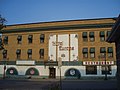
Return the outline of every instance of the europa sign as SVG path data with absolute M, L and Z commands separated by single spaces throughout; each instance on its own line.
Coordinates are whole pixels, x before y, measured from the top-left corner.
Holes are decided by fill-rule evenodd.
M 105 65 L 105 61 L 83 61 L 83 65 Z M 114 63 L 114 61 L 106 61 L 106 65 L 113 65 Z
M 59 50 L 61 51 L 65 50 L 64 51 L 74 50 L 74 47 L 65 47 L 63 46 L 63 42 L 54 42 L 53 40 L 52 45 L 55 46 L 59 46 Z

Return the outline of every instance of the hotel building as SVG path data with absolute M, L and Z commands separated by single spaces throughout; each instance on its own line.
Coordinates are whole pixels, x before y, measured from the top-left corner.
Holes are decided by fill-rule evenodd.
M 63 78 L 71 77 L 82 78 L 80 77 L 99 76 L 103 77 L 107 71 L 107 76 L 115 76 L 116 74 L 116 57 L 115 44 L 113 43 L 111 44 L 106 42 L 106 40 L 109 35 L 114 24 L 116 20 L 116 18 L 100 18 L 98 19 L 92 19 L 78 20 L 56 21 L 49 22 L 31 23 L 24 24 L 8 25 L 0 31 L 2 34 L 2 42 L 4 46 L 4 49 L 0 50 L 0 73 L 2 76 L 5 72 L 6 75 L 23 75 L 38 76 L 42 78 L 56 78 L 61 75 L 60 74 L 60 67 L 61 69 L 61 74 Z

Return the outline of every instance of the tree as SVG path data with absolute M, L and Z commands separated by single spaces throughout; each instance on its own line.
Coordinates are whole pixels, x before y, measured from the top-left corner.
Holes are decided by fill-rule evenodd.
M 6 26 L 4 24 L 5 22 L 6 21 L 4 17 L 3 19 L 0 14 L 0 30 L 4 27 Z M 0 35 L 0 50 L 4 49 L 2 41 L 1 34 Z
M 6 19 L 2 17 L 1 16 L 0 14 L 0 30 L 4 27 L 5 27 L 4 23 L 6 22 Z

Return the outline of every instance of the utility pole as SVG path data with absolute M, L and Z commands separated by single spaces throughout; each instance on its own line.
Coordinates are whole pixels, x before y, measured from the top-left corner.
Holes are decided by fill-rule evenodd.
M 104 56 L 105 62 L 105 76 L 104 80 L 108 80 L 107 77 L 107 70 L 106 59 L 106 51 Z
M 59 56 L 58 67 L 60 71 L 60 90 L 62 90 L 62 85 L 61 72 L 62 62 L 62 58 L 60 57 Z

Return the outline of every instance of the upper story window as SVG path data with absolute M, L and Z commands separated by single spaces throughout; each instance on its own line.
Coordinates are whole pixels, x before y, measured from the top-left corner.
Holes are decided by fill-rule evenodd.
M 8 44 L 8 36 L 5 36 L 3 40 L 4 44 Z
M 94 32 L 90 32 L 89 34 L 90 40 L 91 42 L 95 41 Z
M 21 55 L 21 50 L 19 49 L 16 50 L 17 59 L 20 59 Z
M 40 49 L 39 53 L 40 55 L 40 59 L 43 59 L 44 57 L 44 49 Z
M 28 59 L 32 59 L 32 49 L 28 49 L 28 53 L 27 51 L 28 55 Z
M 108 53 L 108 58 L 114 57 L 113 56 L 113 48 L 112 47 L 108 47 L 108 51 L 107 49 Z
M 6 59 L 7 57 L 7 50 L 3 50 L 3 59 Z
M 17 38 L 18 44 L 21 44 L 22 42 L 22 36 L 20 34 Z
M 87 32 L 83 32 L 82 34 L 83 40 L 84 41 L 88 41 Z
M 43 35 L 42 33 L 40 36 L 40 43 L 44 43 L 45 37 L 44 33 Z
M 0 49 L 1 51 L 4 47 L 3 46 L 2 38 L 0 36 Z
M 28 42 L 29 44 L 33 42 L 33 35 L 29 35 L 28 38 Z
M 101 58 L 105 58 L 106 56 L 106 48 L 105 47 L 101 47 L 100 50 L 100 54 Z
M 111 31 L 107 31 L 107 37 L 110 35 Z
M 91 48 L 90 49 L 90 58 L 95 58 L 95 48 L 93 47 Z
M 82 52 L 83 54 L 83 58 L 88 58 L 88 48 L 83 48 Z
M 104 31 L 100 31 L 100 41 L 105 41 L 105 32 Z

